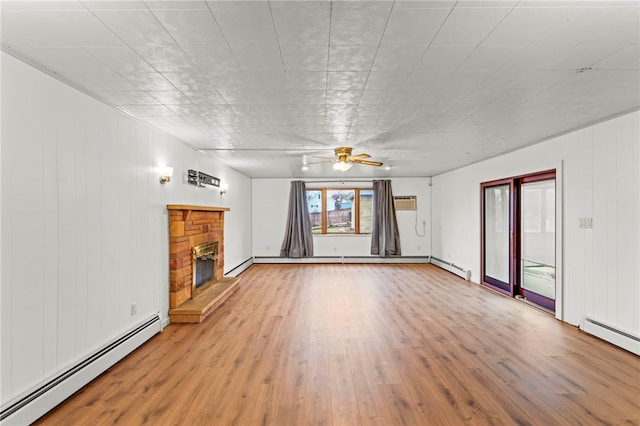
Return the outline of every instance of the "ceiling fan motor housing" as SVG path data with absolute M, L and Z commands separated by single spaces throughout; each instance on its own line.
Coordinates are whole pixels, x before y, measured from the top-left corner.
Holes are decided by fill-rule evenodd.
M 352 148 L 350 147 L 338 147 L 333 150 L 335 154 L 338 158 L 338 162 L 346 163 L 348 161 L 348 157 L 352 154 Z

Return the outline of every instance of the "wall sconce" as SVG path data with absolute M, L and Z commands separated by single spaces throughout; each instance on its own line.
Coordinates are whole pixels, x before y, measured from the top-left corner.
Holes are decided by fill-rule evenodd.
M 171 167 L 162 167 L 164 168 L 160 168 L 160 178 L 159 180 L 161 184 L 165 184 L 170 181 L 172 176 L 173 176 L 173 168 Z
M 228 184 L 226 183 L 221 183 L 220 186 L 220 195 L 223 195 L 227 193 L 228 188 Z

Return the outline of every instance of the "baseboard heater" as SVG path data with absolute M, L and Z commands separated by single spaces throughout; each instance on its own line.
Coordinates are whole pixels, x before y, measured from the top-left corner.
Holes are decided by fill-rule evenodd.
M 429 262 L 454 274 L 459 276 L 466 280 L 470 280 L 471 276 L 471 271 L 457 265 L 452 262 L 448 262 L 437 258 L 432 256 Z
M 585 317 L 581 327 L 583 331 L 593 335 L 613 344 L 629 351 L 637 355 L 640 355 L 640 337 L 603 322 L 590 317 Z
M 310 264 L 333 263 L 350 264 L 373 263 L 377 264 L 386 263 L 429 263 L 429 256 L 390 256 L 386 257 L 374 256 L 318 256 L 299 258 L 292 258 L 273 256 L 256 256 L 253 260 L 253 264 L 292 264 L 290 263 Z
M 32 423 L 133 351 L 153 336 L 161 331 L 161 322 L 159 314 L 155 314 L 147 320 L 138 325 L 93 354 L 80 361 L 37 387 L 33 390 L 8 403 L 0 412 L 0 423 L 4 425 L 23 425 Z
M 254 262 L 254 261 L 253 257 L 247 259 L 235 267 L 231 269 L 227 272 L 224 275 L 228 277 L 235 277 L 250 267 Z

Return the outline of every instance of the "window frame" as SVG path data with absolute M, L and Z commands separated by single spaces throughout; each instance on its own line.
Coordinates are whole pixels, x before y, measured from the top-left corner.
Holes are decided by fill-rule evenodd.
M 313 233 L 313 237 L 320 235 L 324 236 L 328 235 L 332 236 L 341 235 L 371 235 L 371 231 L 366 233 L 361 232 L 360 219 L 360 203 L 361 191 L 373 191 L 373 187 L 351 187 L 347 188 L 331 187 L 316 187 L 312 188 L 306 188 L 306 192 L 321 192 L 321 212 L 321 227 L 320 232 Z M 330 191 L 354 191 L 354 197 L 352 206 L 353 216 L 353 232 L 327 232 L 328 219 L 327 200 L 327 193 Z

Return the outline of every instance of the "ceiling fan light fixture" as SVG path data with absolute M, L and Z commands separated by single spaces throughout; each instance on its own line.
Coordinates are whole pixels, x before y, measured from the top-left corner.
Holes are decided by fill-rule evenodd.
M 352 164 L 351 163 L 339 161 L 339 162 L 334 163 L 333 168 L 338 171 L 344 172 L 348 170 L 352 167 Z

